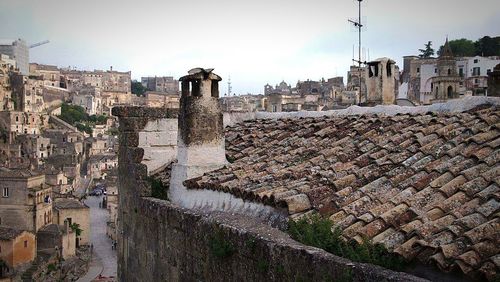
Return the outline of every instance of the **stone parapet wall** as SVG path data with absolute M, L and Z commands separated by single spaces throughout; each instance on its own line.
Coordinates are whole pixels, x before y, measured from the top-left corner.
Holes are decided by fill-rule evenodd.
M 151 198 L 151 190 L 148 180 L 148 167 L 143 161 L 145 149 L 140 147 L 140 132 L 149 126 L 153 129 L 160 128 L 161 120 L 175 118 L 178 114 L 172 110 L 127 107 L 113 109 L 113 114 L 120 117 L 119 176 L 118 247 L 118 281 L 312 281 L 425 281 L 408 274 L 395 272 L 371 265 L 356 263 L 337 257 L 319 249 L 303 245 L 293 240 L 285 233 L 261 222 L 254 218 L 222 212 L 202 212 L 182 208 L 168 201 Z M 156 121 L 159 128 L 153 126 Z

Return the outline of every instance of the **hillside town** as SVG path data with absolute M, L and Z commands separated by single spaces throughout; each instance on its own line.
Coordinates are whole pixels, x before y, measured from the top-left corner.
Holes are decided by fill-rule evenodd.
M 189 233 L 181 219 L 163 218 L 155 209 L 176 210 L 178 206 L 198 211 L 222 211 L 269 220 L 275 227 L 313 215 L 324 216 L 340 227 L 342 239 L 363 244 L 365 237 L 382 244 L 391 252 L 407 259 L 434 260 L 445 273 L 458 269 L 461 276 L 494 281 L 499 277 L 498 221 L 499 139 L 500 56 L 454 56 L 448 39 L 444 37 L 442 51 L 435 57 L 404 56 L 401 69 L 394 58 L 385 57 L 352 66 L 345 76 L 299 81 L 293 86 L 286 81 L 263 85 L 263 93 L 219 96 L 219 77 L 210 69 L 194 68 L 184 77 L 148 76 L 134 81 L 132 70 L 87 70 L 30 62 L 30 46 L 22 39 L 0 41 L 0 243 L 0 277 L 3 281 L 139 281 L 142 274 L 151 281 L 214 281 L 215 273 L 190 265 L 199 260 L 209 269 L 213 260 L 203 261 L 207 254 L 192 250 L 181 258 L 160 260 L 157 249 L 175 253 L 178 247 L 196 243 L 180 243 L 174 247 L 168 245 L 174 238 L 160 246 L 139 242 L 149 229 L 171 236 L 172 229 L 184 237 Z M 262 270 L 247 280 L 259 281 L 267 270 L 277 276 L 269 281 L 285 281 L 297 276 L 288 269 L 269 268 L 276 258 L 248 262 L 246 254 L 240 253 L 235 267 L 249 270 L 255 265 Z M 214 238 L 208 244 L 223 244 L 220 259 L 239 252 Z M 264 248 L 270 241 L 246 240 L 243 248 Z M 231 224 L 245 222 L 217 215 L 215 221 Z M 420 281 L 412 276 L 398 276 L 391 281 Z M 370 268 L 382 280 L 393 275 Z M 212 229 L 196 221 L 197 232 Z M 165 270 L 148 271 L 145 262 Z M 461 225 L 445 234 L 444 226 Z M 237 277 L 225 271 L 222 280 Z M 221 234 L 234 234 L 220 226 Z M 193 257 L 191 262 L 179 262 L 189 256 Z M 158 221 L 153 229 L 149 217 Z

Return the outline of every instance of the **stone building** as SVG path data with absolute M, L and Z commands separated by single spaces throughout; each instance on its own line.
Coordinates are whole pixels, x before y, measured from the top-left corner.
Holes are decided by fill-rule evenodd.
M 36 113 L 31 112 L 13 111 L 2 111 L 0 114 L 0 126 L 9 136 L 10 140 L 14 140 L 17 135 L 24 134 L 40 134 L 40 129 L 45 128 L 48 124 L 48 119 L 46 116 Z
M 347 81 L 346 90 L 351 91 L 358 91 L 358 92 L 360 96 L 358 100 L 362 102 L 366 102 L 366 67 L 350 66 L 350 69 L 347 74 Z
M 76 232 L 72 230 L 69 224 L 69 221 L 65 220 L 63 225 L 55 224 L 55 223 L 46 225 L 38 231 L 36 236 L 37 242 L 37 250 L 47 253 L 57 253 L 60 258 L 65 259 L 75 256 L 76 252 Z
M 25 75 L 29 75 L 29 48 L 24 40 L 20 39 L 14 40 L 2 39 L 0 42 L 0 54 L 4 54 L 16 61 L 17 68 L 18 68 L 21 74 Z
M 469 57 L 454 57 L 448 43 L 445 43 L 445 48 L 439 58 L 430 58 L 422 59 L 415 56 L 404 56 L 404 69 L 402 73 L 403 83 L 408 83 L 402 86 L 407 87 L 407 98 L 411 101 L 418 104 L 430 104 L 434 102 L 444 102 L 443 98 L 448 99 L 447 89 L 452 90 L 451 98 L 459 98 L 470 95 L 479 96 L 484 96 L 488 87 L 488 80 L 487 75 L 500 61 L 500 57 L 483 57 L 479 56 Z M 439 92 L 439 97 L 436 96 L 436 86 Z M 451 72 L 448 76 L 448 68 Z
M 60 198 L 55 200 L 53 204 L 54 208 L 53 219 L 54 224 L 64 226 L 66 220 L 70 226 L 73 224 L 78 224 L 80 229 L 82 230 L 81 235 L 76 237 L 76 246 L 85 245 L 90 244 L 90 235 L 91 231 L 90 226 L 90 208 L 85 204 L 81 202 L 77 199 L 71 198 Z
M 11 82 L 14 99 L 16 103 L 16 109 L 21 111 L 28 112 L 42 112 L 46 107 L 44 103 L 43 93 L 44 91 L 44 82 L 42 77 L 31 77 L 19 74 L 20 73 L 11 73 Z
M 58 68 L 57 66 L 51 65 L 47 65 L 35 63 L 31 63 L 30 62 L 29 67 L 30 76 L 35 76 L 40 77 L 43 81 L 43 85 L 47 86 L 60 87 L 61 85 L 61 72 Z
M 488 73 L 488 96 L 500 97 L 500 64 L 498 64 L 493 70 L 492 72 Z
M 102 112 L 102 103 L 99 90 L 94 88 L 85 87 L 72 95 L 72 104 L 82 107 L 88 115 L 100 115 Z
M 165 92 L 147 91 L 145 92 L 146 106 L 151 107 L 175 108 L 179 108 L 179 103 L 180 97 L 177 89 L 177 92 L 168 92 L 170 93 Z
M 298 95 L 287 95 L 279 93 L 273 93 L 266 96 L 266 112 L 284 112 L 297 111 L 301 111 L 303 106 L 305 102 L 305 98 Z
M 28 158 L 42 160 L 48 158 L 52 153 L 52 148 L 51 143 L 49 138 L 46 138 L 40 135 L 32 134 L 26 134 L 24 135 L 20 135 L 17 140 L 21 147 L 22 156 Z
M 118 163 L 118 156 L 114 153 L 101 153 L 103 154 L 98 154 L 90 156 L 88 160 L 87 169 L 87 175 L 93 179 L 99 179 L 103 178 L 104 179 L 109 171 L 117 167 Z
M 381 58 L 374 61 L 368 62 L 365 73 L 367 94 L 365 103 L 368 105 L 388 105 L 395 104 L 399 83 L 399 71 L 394 61 L 388 58 Z
M 451 99 L 459 98 L 459 86 L 461 79 L 457 72 L 456 61 L 454 57 L 447 38 L 442 52 L 437 60 L 437 71 L 436 75 L 431 78 L 431 88 L 433 93 L 431 102 L 442 102 Z
M 30 263 L 36 258 L 36 242 L 35 235 L 32 233 L 24 230 L 20 230 L 7 227 L 0 226 L 0 259 L 7 264 L 8 272 L 3 274 L 0 269 L 0 278 L 4 277 L 6 273 L 7 275 L 20 266 Z
M 266 101 L 269 99 L 262 95 L 252 95 L 241 95 L 228 97 L 224 97 L 220 98 L 221 107 L 224 112 L 248 112 L 265 111 Z
M 53 192 L 54 198 L 56 198 L 69 193 L 73 191 L 72 185 L 68 183 L 68 178 L 61 169 L 57 169 L 53 166 L 49 166 L 41 171 L 45 176 L 45 183 L 51 187 Z
M 282 81 L 274 87 L 268 84 L 267 83 L 264 87 L 264 95 L 269 95 L 275 93 L 279 93 L 287 95 L 288 93 L 288 95 L 292 94 L 292 87 L 284 81 Z
M 106 92 L 114 92 L 131 93 L 131 71 L 125 72 L 114 71 L 111 66 L 109 71 L 102 72 L 102 90 Z
M 45 184 L 45 176 L 46 175 L 25 169 L 21 170 L 12 170 L 2 169 L 0 172 L 0 188 L 2 195 L 0 199 L 0 225 L 17 229 L 26 230 L 36 233 L 41 228 L 52 222 L 52 192 L 51 187 Z
M 12 98 L 12 88 L 10 76 L 10 72 L 12 72 L 14 67 L 11 62 L 9 62 L 8 56 L 0 54 L 0 111 L 13 110 L 14 108 L 14 102 Z
M 141 83 L 144 87 L 150 91 L 164 93 L 175 94 L 179 93 L 179 81 L 170 76 L 162 77 L 158 77 L 154 76 L 156 77 L 141 77 Z

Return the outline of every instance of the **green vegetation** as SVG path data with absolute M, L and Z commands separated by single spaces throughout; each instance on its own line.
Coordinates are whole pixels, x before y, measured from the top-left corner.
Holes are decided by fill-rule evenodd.
M 162 181 L 159 179 L 155 179 L 157 178 L 150 177 L 149 180 L 149 182 L 151 186 L 152 193 L 151 195 L 152 197 L 164 200 L 168 200 L 168 187 L 164 185 Z
M 267 272 L 269 268 L 269 264 L 265 261 L 263 260 L 259 260 L 257 263 L 257 267 L 258 271 L 263 273 Z
M 474 56 L 476 53 L 474 42 L 470 40 L 463 38 L 461 39 L 453 40 L 449 41 L 449 44 L 454 56 Z M 444 45 L 442 45 L 439 49 L 436 55 L 440 55 L 443 51 Z
M 132 93 L 137 95 L 138 96 L 143 96 L 144 94 L 147 90 L 141 83 L 135 80 L 131 82 L 131 91 Z
M 47 267 L 48 273 L 49 273 L 56 270 L 56 265 L 52 263 L 48 264 Z
M 83 107 L 75 105 L 71 105 L 64 102 L 61 107 L 61 115 L 59 116 L 61 119 L 74 126 L 79 130 L 91 134 L 92 132 L 92 125 L 97 124 L 105 124 L 107 120 L 107 117 L 103 115 L 88 115 Z
M 465 56 L 500 56 L 500 36 L 495 37 L 485 36 L 475 41 L 463 38 L 461 39 L 450 40 L 449 44 L 454 56 L 460 57 Z M 438 51 L 436 55 L 440 55 L 442 51 L 444 46 L 441 46 Z
M 81 226 L 77 223 L 73 223 L 69 225 L 73 232 L 75 232 L 77 237 L 80 237 L 83 231 L 80 227 Z
M 220 230 L 213 235 L 209 238 L 208 246 L 210 251 L 211 255 L 217 258 L 222 259 L 230 257 L 236 250 L 234 246 L 227 240 L 224 237 L 223 233 Z
M 251 238 L 247 240 L 246 239 L 245 246 L 249 248 L 251 253 L 254 254 L 256 250 L 256 242 L 255 238 Z
M 79 131 L 81 131 L 85 132 L 89 134 L 92 134 L 92 129 L 89 125 L 82 123 L 76 123 L 75 126 Z
M 60 118 L 70 124 L 74 125 L 78 122 L 80 122 L 88 120 L 88 116 L 85 111 L 83 107 L 75 105 L 71 105 L 66 103 L 63 103 L 61 107 L 61 113 Z
M 435 52 L 433 48 L 431 47 L 432 45 L 432 41 L 428 41 L 428 43 L 423 46 L 425 46 L 424 49 L 419 49 L 420 54 L 419 57 L 422 58 L 429 58 L 433 56 Z
M 226 158 L 229 163 L 234 163 L 236 160 L 237 159 L 232 156 L 227 154 L 226 153 Z
M 355 242 L 350 243 L 345 241 L 341 236 L 341 231 L 338 227 L 332 230 L 333 223 L 329 220 L 316 215 L 306 219 L 302 219 L 296 222 L 292 221 L 289 222 L 288 232 L 292 238 L 304 244 L 314 246 L 336 255 L 347 258 L 353 261 L 374 264 L 396 270 L 401 270 L 405 265 L 405 261 L 396 255 L 390 253 L 381 245 L 374 245 L 369 240 L 365 240 L 360 245 Z
M 114 136 L 120 135 L 119 134 L 119 129 L 117 128 L 113 128 L 115 127 L 111 128 L 107 131 L 107 134 Z

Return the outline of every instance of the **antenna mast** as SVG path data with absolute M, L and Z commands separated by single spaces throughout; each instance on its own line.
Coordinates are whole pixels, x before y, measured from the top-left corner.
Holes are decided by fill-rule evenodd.
M 231 96 L 232 88 L 231 83 L 231 79 L 229 75 L 228 80 L 228 96 Z
M 359 87 L 359 93 L 360 101 L 361 103 L 362 91 L 362 83 L 361 66 L 362 64 L 366 64 L 366 57 L 364 62 L 363 60 L 362 62 L 361 52 L 362 48 L 361 41 L 361 36 L 363 24 L 361 21 L 361 2 L 364 0 L 355 0 L 358 1 L 358 18 L 359 19 L 355 20 L 348 19 L 348 21 L 356 27 L 358 31 L 358 60 L 352 59 L 353 62 L 358 64 Z
M 355 0 L 358 1 L 358 19 L 357 21 L 349 19 L 348 18 L 348 22 L 352 23 L 358 30 L 358 60 L 353 59 L 353 61 L 358 63 L 358 67 L 361 68 L 361 64 L 364 63 L 362 64 L 366 63 L 361 60 L 361 48 L 362 50 L 361 43 L 361 34 L 363 25 L 361 22 L 361 2 L 364 0 Z

